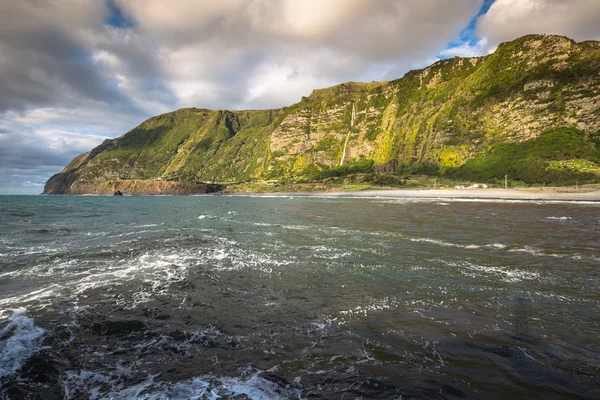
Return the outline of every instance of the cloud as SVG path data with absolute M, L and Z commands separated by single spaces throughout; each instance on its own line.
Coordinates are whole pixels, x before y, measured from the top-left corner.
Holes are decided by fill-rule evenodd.
M 478 19 L 476 32 L 479 37 L 486 37 L 488 41 L 487 46 L 493 48 L 501 42 L 509 41 L 527 34 L 552 34 L 563 35 L 579 41 L 583 40 L 600 39 L 600 1 L 594 0 L 496 0 L 491 6 L 487 13 Z
M 81 97 L 96 99 L 104 98 L 111 101 L 124 101 L 119 94 L 102 84 L 102 73 L 89 65 L 85 49 L 90 39 L 90 32 L 101 28 L 103 15 L 103 8 L 95 6 L 100 2 L 3 2 L 0 6 L 0 72 L 2 78 L 0 82 L 0 112 L 9 109 L 33 107 L 53 103 L 60 101 L 66 104 L 76 104 L 77 99 Z
M 0 169 L 36 169 L 40 167 L 51 167 L 60 169 L 75 156 L 87 151 L 101 143 L 107 137 L 89 129 L 81 132 L 75 132 L 71 126 L 64 130 L 59 126 L 31 127 L 25 124 L 20 123 L 17 118 L 0 120 Z
M 379 0 L 375 2 L 364 0 L 231 0 L 215 2 L 191 2 L 183 0 L 174 0 L 167 3 L 160 0 L 119 0 L 118 2 L 138 24 L 141 31 L 164 47 L 173 49 L 207 43 L 221 45 L 222 49 L 243 48 L 270 50 L 281 45 L 304 45 L 313 48 L 328 48 L 335 51 L 350 52 L 361 58 L 367 58 L 371 61 L 395 58 L 435 50 L 447 42 L 449 36 L 455 35 L 479 9 L 482 3 L 478 0 L 435 1 L 431 0 Z
M 40 193 L 44 182 L 49 178 L 51 174 L 59 171 L 73 158 L 77 155 L 87 151 L 101 143 L 107 137 L 93 134 L 89 131 L 78 133 L 58 128 L 49 128 L 33 129 L 18 127 L 12 127 L 7 131 L 5 121 L 0 121 L 0 195 L 14 191 L 18 193 Z
M 458 57 L 474 57 L 479 56 L 488 52 L 489 54 L 488 45 L 488 40 L 485 36 L 484 38 L 478 41 L 473 45 L 468 42 L 463 43 L 457 46 L 450 47 L 440 52 L 440 56 L 445 58 Z
M 166 86 L 179 100 L 178 105 L 214 108 L 273 108 L 294 103 L 315 88 L 332 85 L 347 80 L 367 80 L 382 79 L 381 67 L 393 63 L 399 66 L 397 79 L 416 59 L 431 58 L 468 23 L 481 7 L 482 0 L 437 1 L 433 0 L 380 0 L 374 3 L 367 0 L 228 0 L 217 2 L 193 2 L 174 0 L 167 3 L 159 0 L 117 0 L 117 4 L 134 20 L 138 33 L 156 45 L 160 59 L 165 67 L 163 78 Z

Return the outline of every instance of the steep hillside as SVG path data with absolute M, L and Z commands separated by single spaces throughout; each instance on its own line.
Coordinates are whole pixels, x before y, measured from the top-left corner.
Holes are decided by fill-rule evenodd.
M 598 134 L 600 130 L 600 42 L 590 41 L 579 43 L 560 36 L 531 35 L 500 45 L 493 54 L 484 57 L 444 59 L 424 69 L 409 72 L 403 78 L 388 82 L 346 83 L 315 91 L 292 106 L 275 110 L 219 111 L 184 109 L 151 118 L 120 138 L 105 141 L 102 145 L 76 158 L 62 171 L 47 182 L 44 193 L 108 193 L 122 181 L 227 183 L 263 179 L 319 179 L 330 175 L 358 172 L 404 173 L 414 171 L 457 176 L 469 179 L 496 179 L 508 173 L 529 183 L 574 179 L 600 179 Z M 520 169 L 534 164 L 521 160 L 534 158 L 537 173 L 522 174 Z M 573 145 L 574 151 L 560 151 L 567 141 Z

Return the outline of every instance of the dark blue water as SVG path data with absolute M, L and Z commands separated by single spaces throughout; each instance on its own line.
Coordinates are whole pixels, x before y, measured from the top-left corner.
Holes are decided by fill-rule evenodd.
M 0 397 L 12 399 L 130 399 L 403 398 L 600 398 L 600 204 L 572 203 L 280 197 L 36 197 L 2 196 L 0 206 Z

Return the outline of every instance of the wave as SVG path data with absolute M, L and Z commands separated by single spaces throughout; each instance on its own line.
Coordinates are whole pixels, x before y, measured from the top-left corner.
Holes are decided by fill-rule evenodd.
M 316 258 L 332 260 L 342 258 L 344 258 L 357 255 L 354 251 L 350 250 L 346 250 L 338 248 L 321 245 L 314 246 L 305 246 L 300 249 L 306 250 L 310 250 L 311 254 Z
M 401 238 L 414 242 L 420 242 L 433 244 L 446 247 L 454 247 L 466 249 L 481 249 L 488 248 L 503 249 L 507 247 L 507 246 L 501 243 L 492 243 L 479 245 L 477 244 L 460 244 L 449 242 L 443 240 L 424 237 L 413 237 L 401 235 Z
M 186 276 L 188 269 L 198 254 L 189 250 L 182 253 L 166 253 L 162 251 L 151 251 L 127 260 L 113 259 L 106 263 L 96 265 L 84 270 L 80 268 L 84 261 L 72 260 L 49 267 L 43 265 L 27 270 L 14 271 L 11 273 L 20 276 L 52 276 L 58 272 L 64 279 L 60 282 L 54 283 L 28 292 L 1 299 L 0 305 L 8 306 L 38 302 L 37 307 L 44 307 L 40 300 L 49 299 L 51 300 L 62 295 L 80 295 L 89 290 L 107 286 L 118 285 L 137 279 L 149 284 L 151 291 L 156 293 L 164 289 L 165 284 L 183 280 Z
M 257 222 L 247 221 L 239 221 L 227 219 L 223 219 L 228 222 L 233 222 L 245 225 L 250 224 L 255 226 L 279 228 L 291 230 L 304 230 L 315 229 L 323 231 L 323 229 L 313 227 L 306 225 L 285 225 L 278 223 Z
M 22 366 L 23 362 L 40 349 L 40 342 L 45 333 L 42 328 L 35 326 L 33 319 L 24 315 L 24 309 L 14 310 L 12 315 L 8 319 L 8 323 L 0 332 L 0 378 L 9 375 L 15 372 Z
M 214 216 L 216 215 L 204 214 L 200 214 L 197 219 L 201 220 L 204 219 L 215 219 L 219 218 L 223 219 L 222 217 Z
M 58 296 L 78 296 L 89 290 L 102 287 L 122 285 L 132 281 L 144 282 L 144 288 L 134 295 L 132 302 L 121 305 L 127 308 L 133 308 L 152 299 L 157 295 L 164 294 L 168 286 L 186 279 L 189 271 L 200 263 L 210 270 L 221 271 L 251 269 L 267 274 L 277 273 L 274 268 L 292 263 L 296 258 L 289 256 L 284 260 L 266 253 L 241 248 L 237 242 L 226 238 L 210 237 L 212 242 L 209 247 L 188 249 L 174 248 L 151 250 L 130 258 L 113 258 L 105 262 L 95 262 L 73 259 L 67 261 L 49 264 L 41 264 L 32 268 L 6 272 L 0 276 L 6 278 L 49 277 L 58 275 L 62 277 L 60 281 L 22 293 L 11 293 L 10 297 L 0 296 L 0 306 L 11 307 L 36 302 L 36 308 L 43 308 Z
M 394 297 L 383 297 L 385 298 L 378 299 L 374 298 L 370 299 L 368 303 L 362 305 L 358 305 L 353 308 L 346 310 L 339 311 L 339 316 L 358 317 L 365 317 L 371 313 L 374 312 L 386 310 L 397 307 L 401 304 L 400 300 Z
M 577 255 L 568 254 L 564 254 L 548 253 L 544 252 L 540 249 L 530 246 L 523 246 L 525 247 L 514 248 L 509 250 L 509 252 L 516 252 L 527 253 L 534 256 L 550 257 L 557 258 L 566 258 L 581 259 L 581 256 Z
M 250 251 L 245 250 L 241 248 L 232 246 L 228 247 L 220 247 L 208 250 L 202 253 L 204 260 L 216 262 L 213 266 L 216 270 L 238 270 L 251 269 L 260 271 L 264 273 L 270 274 L 274 273 L 273 267 L 283 266 L 288 265 L 294 262 L 295 257 L 289 257 L 285 260 L 279 260 L 267 254 Z
M 0 300 L 0 306 L 13 306 L 17 304 L 21 305 L 24 304 L 34 302 L 45 299 L 50 299 L 56 297 L 58 293 L 62 288 L 62 286 L 57 284 L 50 284 L 50 285 L 30 291 L 26 293 L 9 297 L 4 298 Z M 38 307 L 42 308 L 46 305 L 42 304 L 38 304 Z
M 458 267 L 464 275 L 474 277 L 489 275 L 495 276 L 506 282 L 512 282 L 510 283 L 519 282 L 525 280 L 540 280 L 542 277 L 540 273 L 534 270 L 528 271 L 519 269 L 494 266 L 489 266 L 474 264 L 466 261 L 456 262 L 441 261 L 450 267 Z
M 90 399 L 108 398 L 116 400 L 138 398 L 149 400 L 169 399 L 174 400 L 200 399 L 215 400 L 221 398 L 239 398 L 255 400 L 286 399 L 302 399 L 301 391 L 295 388 L 285 387 L 261 377 L 259 372 L 244 378 L 203 376 L 193 378 L 180 382 L 160 382 L 155 380 L 159 375 L 148 375 L 142 382 L 124 388 L 119 378 L 89 371 L 67 371 L 63 386 L 65 398 L 78 398 L 83 392 L 91 395 Z
M 460 248 L 468 250 L 491 249 L 492 250 L 505 250 L 511 253 L 526 253 L 538 257 L 565 258 L 570 258 L 574 260 L 585 260 L 597 262 L 598 258 L 594 256 L 583 256 L 577 253 L 573 254 L 566 253 L 564 254 L 546 252 L 541 249 L 531 246 L 515 247 L 500 243 L 476 244 L 460 244 L 432 238 L 424 237 L 412 237 L 400 234 L 399 237 L 412 242 L 418 242 L 432 244 L 444 247 L 451 247 Z

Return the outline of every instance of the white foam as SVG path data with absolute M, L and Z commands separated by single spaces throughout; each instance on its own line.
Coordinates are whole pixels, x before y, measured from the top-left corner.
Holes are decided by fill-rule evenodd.
M 55 283 L 29 292 L 0 299 L 0 306 L 11 306 L 39 301 L 43 299 L 53 299 L 62 294 L 80 295 L 91 289 L 120 284 L 136 279 L 149 283 L 153 292 L 161 292 L 166 284 L 182 280 L 186 275 L 192 260 L 197 259 L 197 253 L 192 250 L 178 254 L 167 254 L 157 251 L 152 251 L 129 260 L 113 260 L 107 264 L 99 266 L 99 268 L 84 272 L 74 272 L 66 267 L 72 263 L 77 264 L 77 260 L 71 260 L 60 267 L 60 274 L 66 278 L 60 283 Z M 143 299 L 139 297 L 137 301 L 141 303 Z M 40 275 L 46 274 L 38 271 Z
M 453 247 L 467 249 L 482 249 L 487 248 L 502 249 L 506 248 L 506 245 L 499 243 L 492 243 L 479 245 L 477 244 L 459 244 L 445 241 L 441 240 L 424 237 L 410 237 L 401 235 L 401 237 L 407 240 L 414 242 L 420 242 L 432 244 L 445 247 Z
M 570 220 L 573 218 L 565 216 L 557 217 L 552 216 L 545 219 L 550 220 L 557 220 L 561 221 Z
M 105 232 L 101 231 L 103 232 L 86 232 L 85 235 L 88 236 L 105 236 L 109 234 L 111 232 Z
M 310 226 L 302 225 L 282 225 L 283 228 L 293 230 L 307 230 L 312 228 Z
M 13 310 L 13 314 L 9 318 L 9 323 L 0 332 L 0 377 L 6 376 L 15 372 L 22 366 L 23 362 L 34 354 L 39 349 L 40 341 L 44 334 L 44 329 L 35 326 L 33 319 L 24 315 L 24 309 Z
M 56 292 L 62 287 L 57 284 L 52 284 L 45 287 L 20 295 L 5 298 L 0 301 L 0 306 L 13 305 L 19 303 L 27 303 L 49 298 L 56 296 Z
M 391 297 L 386 297 L 379 299 L 370 299 L 368 304 L 362 305 L 357 305 L 356 307 L 346 310 L 339 311 L 339 315 L 343 316 L 354 317 L 365 317 L 371 313 L 376 312 L 398 307 L 401 303 L 397 298 Z
M 224 219 L 223 217 L 219 217 L 214 215 L 208 214 L 202 214 L 198 216 L 198 219 Z
M 19 275 L 39 276 L 57 274 L 63 277 L 61 283 L 55 283 L 23 293 L 6 293 L 4 298 L 0 294 L 0 306 L 12 307 L 35 302 L 37 309 L 46 305 L 40 301 L 52 302 L 59 296 L 79 296 L 92 289 L 125 284 L 132 281 L 140 281 L 148 284 L 131 299 L 120 305 L 130 308 L 149 301 L 159 295 L 166 293 L 168 285 L 184 280 L 188 275 L 188 271 L 202 262 L 205 267 L 220 271 L 249 269 L 259 271 L 266 274 L 280 274 L 273 268 L 290 264 L 296 259 L 288 256 L 284 261 L 270 254 L 241 248 L 238 243 L 230 239 L 213 237 L 214 246 L 206 249 L 168 249 L 152 250 L 130 259 L 113 259 L 106 263 L 95 263 L 94 268 L 82 269 L 79 260 L 71 260 L 49 266 L 43 265 L 27 270 L 15 271 Z
M 319 258 L 332 260 L 352 256 L 356 254 L 349 250 L 338 249 L 333 247 L 330 247 L 322 245 L 316 246 L 309 246 L 306 248 L 310 249 L 313 255 Z
M 538 280 L 541 278 L 541 274 L 534 270 L 527 271 L 519 269 L 514 269 L 503 267 L 478 265 L 465 261 L 461 262 L 446 262 L 447 265 L 455 267 L 464 268 L 462 272 L 464 275 L 475 277 L 483 274 L 496 276 L 507 282 L 519 282 L 523 280 Z
M 539 249 L 531 246 L 525 246 L 522 248 L 515 248 L 508 250 L 511 252 L 522 252 L 530 254 L 536 256 L 543 256 L 548 257 L 559 258 L 572 257 L 572 255 L 566 254 L 564 254 L 546 253 Z
M 201 255 L 208 261 L 217 261 L 213 267 L 218 270 L 226 271 L 231 270 L 242 270 L 246 269 L 257 270 L 268 274 L 279 273 L 272 268 L 292 264 L 294 257 L 290 257 L 286 260 L 279 260 L 267 254 L 249 251 L 243 249 L 238 247 L 228 247 L 215 248 L 206 251 Z
M 86 393 L 91 400 L 103 399 L 107 398 L 117 400 L 133 399 L 156 400 L 198 400 L 202 399 L 213 400 L 221 398 L 235 398 L 239 396 L 255 400 L 302 399 L 300 390 L 294 388 L 282 387 L 275 383 L 262 378 L 258 372 L 246 378 L 235 378 L 229 377 L 217 378 L 209 376 L 196 377 L 185 381 L 173 383 L 156 381 L 157 375 L 149 375 L 142 381 L 132 386 L 124 387 L 119 380 L 109 376 L 88 371 L 68 371 L 63 384 L 64 395 L 68 398 L 82 392 Z M 105 387 L 110 387 L 110 390 L 101 390 Z

